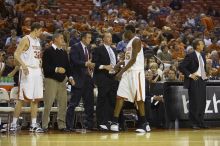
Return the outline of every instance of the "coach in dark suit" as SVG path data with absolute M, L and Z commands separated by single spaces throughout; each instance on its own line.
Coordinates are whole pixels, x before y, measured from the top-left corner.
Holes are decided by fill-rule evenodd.
M 93 123 L 94 103 L 93 87 L 94 88 L 93 82 L 91 76 L 90 69 L 94 68 L 94 63 L 91 62 L 88 48 L 87 48 L 91 41 L 91 34 L 87 32 L 86 32 L 81 35 L 81 41 L 72 46 L 71 49 L 69 56 L 70 60 L 70 64 L 72 69 L 72 75 L 75 81 L 75 85 L 73 86 L 72 87 L 71 93 L 72 95 L 68 106 L 66 118 L 67 126 L 67 128 L 71 130 L 73 129 L 74 111 L 76 106 L 78 106 L 81 98 L 82 96 L 84 105 L 86 117 L 85 128 L 90 129 L 94 128 L 93 127 Z
M 57 119 L 58 123 L 58 128 L 63 131 L 67 131 L 66 126 L 66 118 L 67 98 L 67 94 L 66 87 L 67 77 L 69 77 L 69 81 L 74 85 L 74 83 L 73 79 L 70 75 L 70 67 L 67 52 L 62 49 L 61 46 L 62 46 L 64 42 L 63 35 L 59 33 L 55 33 L 53 36 L 53 42 L 52 46 L 45 50 L 43 54 L 42 63 L 42 65 L 44 73 L 45 78 L 44 79 L 45 88 L 44 97 L 44 109 L 42 121 L 42 125 L 43 129 L 47 131 L 48 127 L 49 117 L 51 108 L 55 98 L 57 99 L 58 107 L 58 115 Z
M 117 89 L 117 83 L 118 83 L 114 78 L 115 73 L 113 70 L 113 66 L 115 66 L 117 61 L 117 57 L 116 52 L 110 45 L 112 44 L 112 37 L 111 33 L 107 32 L 106 31 L 103 35 L 103 45 L 97 48 L 95 48 L 93 56 L 93 62 L 95 63 L 94 76 L 94 81 L 98 88 L 98 94 L 96 110 L 97 121 L 97 125 L 99 129 L 108 130 L 107 122 L 110 121 L 113 114 L 114 107 L 115 105 L 115 101 Z
M 186 55 L 186 56 L 179 66 L 179 70 L 183 73 L 185 77 L 184 82 L 184 87 L 188 89 L 189 101 L 189 119 L 191 120 L 192 128 L 195 129 L 203 128 L 207 128 L 204 124 L 204 115 L 206 104 L 206 84 L 205 80 L 207 79 L 205 70 L 206 68 L 206 63 L 205 54 L 203 54 L 203 51 L 204 45 L 203 41 L 199 39 L 195 39 L 193 43 L 193 46 L 195 50 L 193 53 Z

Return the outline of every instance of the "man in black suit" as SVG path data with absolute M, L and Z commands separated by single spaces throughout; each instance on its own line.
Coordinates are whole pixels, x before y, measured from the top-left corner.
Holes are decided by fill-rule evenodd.
M 107 32 L 106 31 L 103 35 L 103 42 L 104 44 L 97 48 L 95 48 L 93 55 L 93 62 L 95 63 L 94 76 L 94 81 L 98 88 L 98 94 L 96 110 L 97 122 L 98 128 L 103 130 L 107 130 L 108 128 L 107 124 L 111 119 L 113 114 L 117 89 L 118 83 L 114 78 L 115 72 L 113 68 L 116 64 L 117 60 L 117 57 L 115 49 L 111 48 L 112 41 L 112 37 L 111 33 Z
M 91 75 L 90 69 L 94 69 L 94 63 L 91 62 L 89 53 L 88 48 L 87 48 L 91 41 L 91 33 L 87 32 L 85 32 L 81 34 L 81 41 L 72 46 L 71 49 L 69 56 L 70 60 L 70 64 L 72 69 L 72 75 L 75 81 L 75 85 L 72 88 L 71 92 L 72 96 L 69 102 L 66 118 L 67 126 L 67 128 L 71 130 L 73 129 L 74 115 L 74 111 L 76 106 L 78 106 L 81 98 L 82 96 L 84 105 L 86 117 L 84 125 L 86 129 L 92 129 L 93 127 L 93 123 L 94 103 L 94 98 L 93 91 L 94 85 L 92 80 Z
M 199 39 L 195 39 L 193 43 L 193 46 L 195 50 L 193 53 L 186 55 L 186 56 L 179 66 L 179 70 L 183 73 L 185 77 L 184 82 L 184 87 L 188 89 L 189 101 L 189 118 L 192 123 L 192 128 L 195 129 L 203 128 L 207 128 L 204 124 L 204 115 L 206 104 L 206 84 L 205 80 L 207 79 L 205 70 L 206 68 L 206 63 L 205 54 L 203 54 L 203 51 L 204 45 L 203 41 Z

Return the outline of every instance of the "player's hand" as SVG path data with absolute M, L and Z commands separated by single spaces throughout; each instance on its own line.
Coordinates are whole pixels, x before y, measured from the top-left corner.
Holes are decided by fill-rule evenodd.
M 29 70 L 28 70 L 27 66 L 22 66 L 22 70 L 25 75 L 28 75 L 29 74 Z
M 195 74 L 191 74 L 190 77 L 191 78 L 194 80 L 198 80 L 198 76 Z
M 104 65 L 103 68 L 108 71 L 113 70 L 113 66 L 111 65 Z
M 66 70 L 62 67 L 58 67 L 57 72 L 61 74 L 64 74 Z
M 119 81 L 120 81 L 122 76 L 123 72 L 120 72 L 116 74 L 115 79 Z

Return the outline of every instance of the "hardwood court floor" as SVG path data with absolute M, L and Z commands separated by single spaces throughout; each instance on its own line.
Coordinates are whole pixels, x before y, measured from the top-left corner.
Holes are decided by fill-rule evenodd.
M 182 129 L 177 131 L 173 130 L 155 130 L 150 133 L 143 134 L 139 134 L 132 131 L 127 132 L 115 133 L 92 132 L 84 133 L 59 133 L 55 131 L 45 134 L 35 134 L 25 131 L 15 135 L 11 134 L 0 134 L 0 146 L 220 146 L 220 128 L 215 129 L 214 128 L 206 130 L 200 130 Z

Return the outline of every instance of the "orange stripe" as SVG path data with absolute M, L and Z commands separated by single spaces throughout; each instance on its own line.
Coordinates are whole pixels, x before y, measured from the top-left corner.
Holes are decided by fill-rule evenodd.
M 139 87 L 140 97 L 143 102 L 142 90 L 140 77 L 140 73 L 139 71 L 138 77 L 139 83 Z

